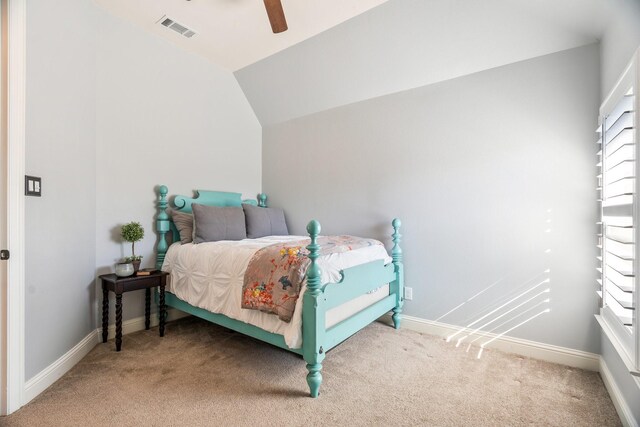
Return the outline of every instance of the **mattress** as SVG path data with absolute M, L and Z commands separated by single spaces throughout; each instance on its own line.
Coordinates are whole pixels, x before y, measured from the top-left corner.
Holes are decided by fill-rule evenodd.
M 246 239 L 239 241 L 224 241 L 195 244 L 172 244 L 166 254 L 162 269 L 170 273 L 166 290 L 191 305 L 253 325 L 270 332 L 282 335 L 289 348 L 300 348 L 302 344 L 302 296 L 298 299 L 292 319 L 288 323 L 281 320 L 275 315 L 254 310 L 241 309 L 242 288 L 245 270 L 254 253 L 261 248 L 273 244 L 304 239 L 307 236 L 270 236 L 257 239 Z M 382 245 L 374 245 L 351 251 L 318 257 L 317 262 L 321 270 L 321 280 L 323 284 L 340 282 L 341 270 L 375 260 L 384 260 L 385 264 L 391 263 L 391 259 Z M 388 284 L 326 312 L 326 329 L 389 295 Z M 300 295 L 307 289 L 304 283 Z

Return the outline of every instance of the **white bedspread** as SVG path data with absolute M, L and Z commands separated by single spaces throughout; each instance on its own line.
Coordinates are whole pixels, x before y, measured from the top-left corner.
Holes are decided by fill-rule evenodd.
M 291 348 L 300 348 L 302 344 L 302 297 L 298 299 L 292 320 L 288 323 L 281 321 L 276 315 L 241 308 L 242 289 L 245 270 L 254 253 L 261 248 L 276 243 L 301 240 L 307 236 L 270 236 L 265 238 L 201 243 L 196 245 L 175 243 L 171 245 L 166 255 L 162 270 L 170 273 L 167 289 L 179 298 L 192 305 L 213 312 L 223 314 L 231 318 L 257 326 L 269 332 L 283 335 L 286 343 Z M 337 253 L 318 258 L 318 264 L 322 271 L 322 283 L 335 283 L 341 279 L 340 271 L 353 266 L 379 259 L 384 259 L 386 265 L 391 259 L 382 245 L 375 245 L 348 252 Z M 360 297 L 328 312 L 326 327 L 330 327 L 352 314 L 388 295 L 388 285 L 374 292 Z M 305 282 L 300 294 L 302 296 L 307 286 Z

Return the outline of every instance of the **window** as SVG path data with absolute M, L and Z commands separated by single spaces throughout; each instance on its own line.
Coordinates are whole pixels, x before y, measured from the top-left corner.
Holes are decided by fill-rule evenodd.
M 640 376 L 640 339 L 637 309 L 638 305 L 638 276 L 640 268 L 636 245 L 639 240 L 639 229 L 640 212 L 636 189 L 638 172 L 637 151 L 637 126 L 640 115 L 638 88 L 638 59 L 639 51 L 601 107 L 598 130 L 598 184 L 600 211 L 598 242 L 598 293 L 601 299 L 601 308 L 598 320 L 632 373 Z

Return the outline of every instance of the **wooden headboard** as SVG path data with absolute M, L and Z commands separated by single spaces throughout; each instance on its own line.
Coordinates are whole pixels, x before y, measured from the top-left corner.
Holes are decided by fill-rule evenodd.
M 187 213 L 192 213 L 192 204 L 195 203 L 209 206 L 228 207 L 239 207 L 243 204 L 250 204 L 255 206 L 266 207 L 266 195 L 262 193 L 258 195 L 257 200 L 253 199 L 242 199 L 241 193 L 201 190 L 196 190 L 196 197 L 190 197 L 178 195 L 174 197 L 172 209 L 176 211 Z M 156 266 L 157 270 L 161 268 L 168 248 L 167 233 L 171 231 L 172 241 L 175 242 L 180 240 L 178 230 L 167 212 L 167 208 L 169 203 L 167 199 L 168 189 L 166 185 L 160 185 L 158 188 L 159 197 L 158 202 L 158 212 L 156 220 L 156 230 L 159 235 L 159 239 L 157 247 Z

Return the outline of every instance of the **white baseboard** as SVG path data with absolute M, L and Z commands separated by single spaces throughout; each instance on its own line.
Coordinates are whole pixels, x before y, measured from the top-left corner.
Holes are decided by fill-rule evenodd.
M 100 327 L 90 333 L 75 346 L 62 356 L 46 368 L 25 383 L 25 388 L 23 405 L 27 404 L 60 378 L 74 366 L 84 357 L 99 343 L 101 343 L 102 332 L 102 328 Z M 129 334 L 135 332 L 145 329 L 145 316 L 137 317 L 123 322 L 123 335 Z M 188 316 L 188 314 L 175 309 L 168 309 L 167 321 L 176 320 Z M 115 338 L 115 324 L 110 324 L 108 330 L 108 339 Z M 157 326 L 159 322 L 158 316 L 152 314 L 150 321 L 152 327 Z
M 635 419 L 629 405 L 624 396 L 618 387 L 613 376 L 607 366 L 602 356 L 600 359 L 600 372 L 602 379 L 614 405 L 623 425 L 626 427 L 638 427 L 638 423 Z
M 90 333 L 75 346 L 70 350 L 46 368 L 25 383 L 24 400 L 21 405 L 25 405 L 37 396 L 61 377 L 74 366 L 98 344 L 99 340 L 99 334 L 97 329 Z
M 538 342 L 489 333 L 482 332 L 475 335 L 485 339 L 476 341 L 475 350 L 479 351 L 480 344 L 489 340 L 494 339 L 486 348 L 495 349 L 505 352 L 568 366 L 594 371 L 600 371 L 600 356 L 596 354 Z M 402 327 L 411 330 L 437 336 L 448 337 L 459 332 L 465 328 L 406 315 L 402 315 Z M 387 314 L 379 320 L 391 324 L 391 316 Z M 463 343 L 462 347 L 466 348 L 469 343 Z M 459 334 L 456 338 L 461 337 L 465 334 Z M 455 342 L 451 342 L 452 346 L 455 346 Z
M 537 342 L 516 338 L 487 333 L 482 333 L 482 337 L 489 339 L 496 338 L 487 348 L 497 349 L 506 352 L 583 369 L 602 372 L 606 367 L 601 360 L 600 356 L 595 354 Z M 25 387 L 25 404 L 33 399 L 67 372 L 101 341 L 101 327 L 90 333 L 80 342 L 48 367 L 26 382 Z M 402 315 L 402 325 L 407 329 L 438 336 L 447 337 L 463 329 L 457 326 L 427 320 L 415 317 Z M 142 316 L 123 322 L 123 335 L 139 331 L 145 329 L 145 318 Z M 608 371 L 603 374 L 603 379 L 608 373 L 608 378 L 605 382 L 615 404 L 616 399 L 626 405 L 624 399 L 613 382 Z M 190 315 L 175 309 L 169 309 L 167 321 L 176 320 Z M 115 338 L 115 325 L 111 324 L 108 330 L 109 339 Z M 151 315 L 151 327 L 158 326 L 158 316 Z M 380 320 L 386 323 L 392 323 L 390 315 L 385 315 Z M 630 414 L 628 406 L 619 406 L 625 409 Z M 628 424 L 634 427 L 638 424 Z M 613 398 L 616 392 L 618 397 Z

